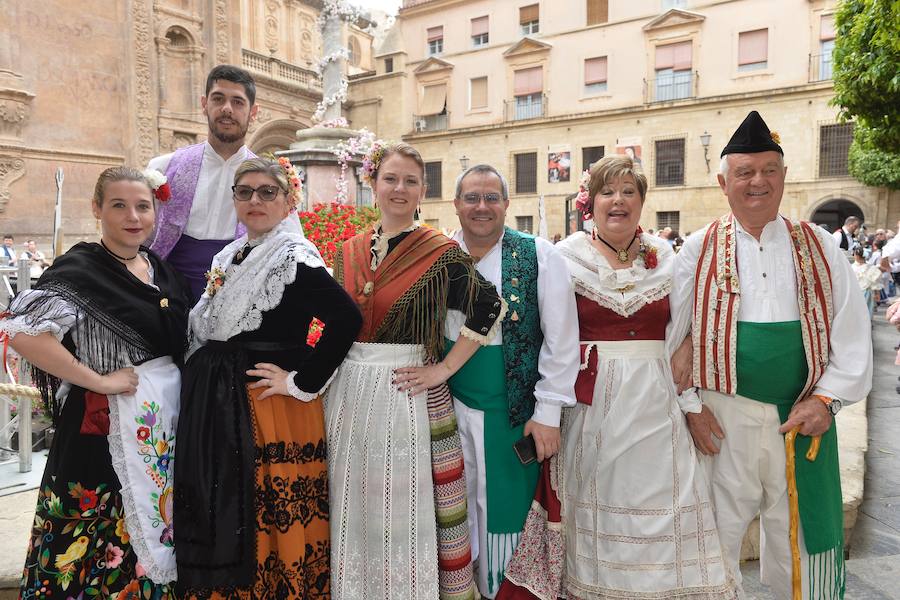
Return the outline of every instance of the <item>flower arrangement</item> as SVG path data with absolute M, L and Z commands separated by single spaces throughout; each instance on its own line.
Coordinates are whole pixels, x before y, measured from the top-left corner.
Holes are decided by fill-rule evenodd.
M 639 226 L 635 233 L 638 238 L 640 243 L 639 248 L 638 258 L 644 263 L 644 267 L 649 270 L 655 269 L 658 265 L 658 251 L 654 246 L 646 244 L 645 243 L 642 236 L 644 230 Z
M 318 125 L 324 128 L 345 128 L 349 127 L 349 123 L 345 117 L 341 116 L 327 121 L 324 121 Z
M 348 81 L 344 78 L 341 82 L 340 88 L 332 95 L 323 98 L 323 100 L 317 104 L 317 108 L 312 118 L 313 122 L 317 123 L 324 118 L 326 110 L 331 106 L 339 102 L 345 102 L 348 97 Z
M 575 203 L 576 209 L 582 213 L 584 219 L 590 219 L 592 216 L 593 203 L 589 193 L 590 177 L 590 171 L 585 169 L 579 181 L 578 194 L 577 194 Z
M 386 146 L 381 140 L 375 140 L 363 159 L 362 168 L 362 176 L 364 180 L 369 186 L 374 187 L 376 174 L 379 166 L 385 154 Z
M 284 171 L 291 189 L 288 198 L 289 203 L 291 206 L 291 210 L 295 210 L 302 198 L 302 184 L 299 176 L 293 164 L 286 157 L 282 156 L 277 159 L 278 163 Z
M 164 203 L 171 199 L 171 189 L 167 182 L 167 177 L 159 171 L 154 169 L 145 169 L 143 174 L 153 191 L 155 197 L 159 202 Z
M 366 159 L 375 147 L 383 146 L 384 142 L 375 138 L 374 133 L 363 127 L 357 135 L 350 138 L 345 142 L 339 142 L 333 151 L 338 160 L 341 169 L 340 174 L 336 181 L 336 202 L 346 204 L 349 200 L 349 192 L 346 174 L 349 167 L 349 161 L 356 156 L 363 155 L 363 162 L 361 176 L 363 180 L 372 185 L 366 174 Z M 331 120 L 337 121 L 343 117 Z
M 332 267 L 340 243 L 351 238 L 376 221 L 380 216 L 377 209 L 370 207 L 357 207 L 336 202 L 328 204 L 316 204 L 311 211 L 303 211 L 298 214 L 306 236 L 318 249 L 328 267 Z M 314 318 L 310 324 L 306 342 L 310 346 L 315 347 L 321 337 L 325 324 Z
M 217 266 L 208 271 L 205 275 L 207 282 L 206 293 L 210 298 L 214 296 L 219 289 L 224 285 L 225 277 L 225 272 Z

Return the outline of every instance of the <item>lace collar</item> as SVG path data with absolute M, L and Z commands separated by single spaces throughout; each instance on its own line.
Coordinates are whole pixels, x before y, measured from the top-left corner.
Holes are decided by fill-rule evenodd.
M 189 355 L 208 340 L 225 341 L 242 332 L 258 329 L 262 320 L 262 313 L 275 307 L 280 303 L 285 287 L 295 281 L 298 264 L 305 264 L 313 268 L 326 266 L 316 247 L 304 237 L 297 215 L 292 212 L 272 230 L 259 238 L 252 253 L 248 254 L 240 264 L 233 264 L 235 254 L 248 242 L 246 234 L 229 244 L 213 258 L 211 270 L 220 273 L 221 284 L 217 286 L 211 283 L 189 316 L 191 342 Z
M 372 243 L 371 252 L 372 258 L 370 267 L 373 273 L 386 257 L 389 252 L 389 241 L 405 233 L 413 231 L 420 226 L 415 222 L 409 227 L 398 232 L 386 233 L 383 232 L 380 220 L 373 225 Z

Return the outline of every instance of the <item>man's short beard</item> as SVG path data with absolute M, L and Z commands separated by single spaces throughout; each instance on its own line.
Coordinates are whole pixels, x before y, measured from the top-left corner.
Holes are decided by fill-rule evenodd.
M 228 135 L 230 134 L 224 134 L 217 129 L 215 121 L 211 118 L 207 120 L 210 134 L 222 143 L 229 144 L 244 140 L 248 131 L 249 123 L 245 125 L 241 126 L 241 124 L 235 120 L 241 128 L 238 134 Z

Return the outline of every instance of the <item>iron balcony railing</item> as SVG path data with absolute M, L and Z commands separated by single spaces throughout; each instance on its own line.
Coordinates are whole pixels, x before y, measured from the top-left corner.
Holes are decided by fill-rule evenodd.
M 529 94 L 531 95 L 516 96 L 511 100 L 504 100 L 504 117 L 505 121 L 515 121 L 542 118 L 547 116 L 548 98 L 547 94 Z
M 447 130 L 449 126 L 449 112 L 445 111 L 444 113 L 433 115 L 413 115 L 413 128 L 414 132 L 430 132 Z
M 699 75 L 696 71 L 676 71 L 650 80 L 645 80 L 644 84 L 645 102 L 650 103 L 672 101 L 696 97 Z
M 833 65 L 831 52 L 826 54 L 811 54 L 809 57 L 809 82 L 815 82 L 831 80 L 833 71 L 832 68 Z

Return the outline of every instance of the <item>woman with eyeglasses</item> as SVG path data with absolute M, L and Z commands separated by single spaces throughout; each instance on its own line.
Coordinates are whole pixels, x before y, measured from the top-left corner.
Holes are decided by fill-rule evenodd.
M 295 209 L 300 193 L 300 181 L 289 161 L 258 158 L 243 162 L 235 173 L 234 202 L 238 219 L 248 230 L 214 257 L 205 292 L 189 315 L 191 346 L 183 378 L 182 407 L 178 430 L 180 464 L 176 473 L 175 538 L 178 551 L 178 584 L 185 597 L 328 598 L 330 582 L 327 469 L 321 396 L 354 340 L 361 324 L 360 312 L 351 298 L 330 276 L 316 248 L 303 235 Z M 306 344 L 311 318 L 323 320 L 326 329 L 314 349 Z
M 387 146 L 376 145 L 363 162 L 364 174 L 371 183 L 382 218 L 372 228 L 345 242 L 335 258 L 335 275 L 361 308 L 365 322 L 327 395 L 326 408 L 331 499 L 333 599 L 348 600 L 366 597 L 406 600 L 471 599 L 474 595 L 462 452 L 447 381 L 481 346 L 488 343 L 502 319 L 503 305 L 493 286 L 478 275 L 470 257 L 454 242 L 433 229 L 417 225 L 414 215 L 426 191 L 424 163 L 419 153 L 406 143 Z M 457 343 L 445 354 L 445 325 L 448 309 L 456 309 L 467 315 Z

